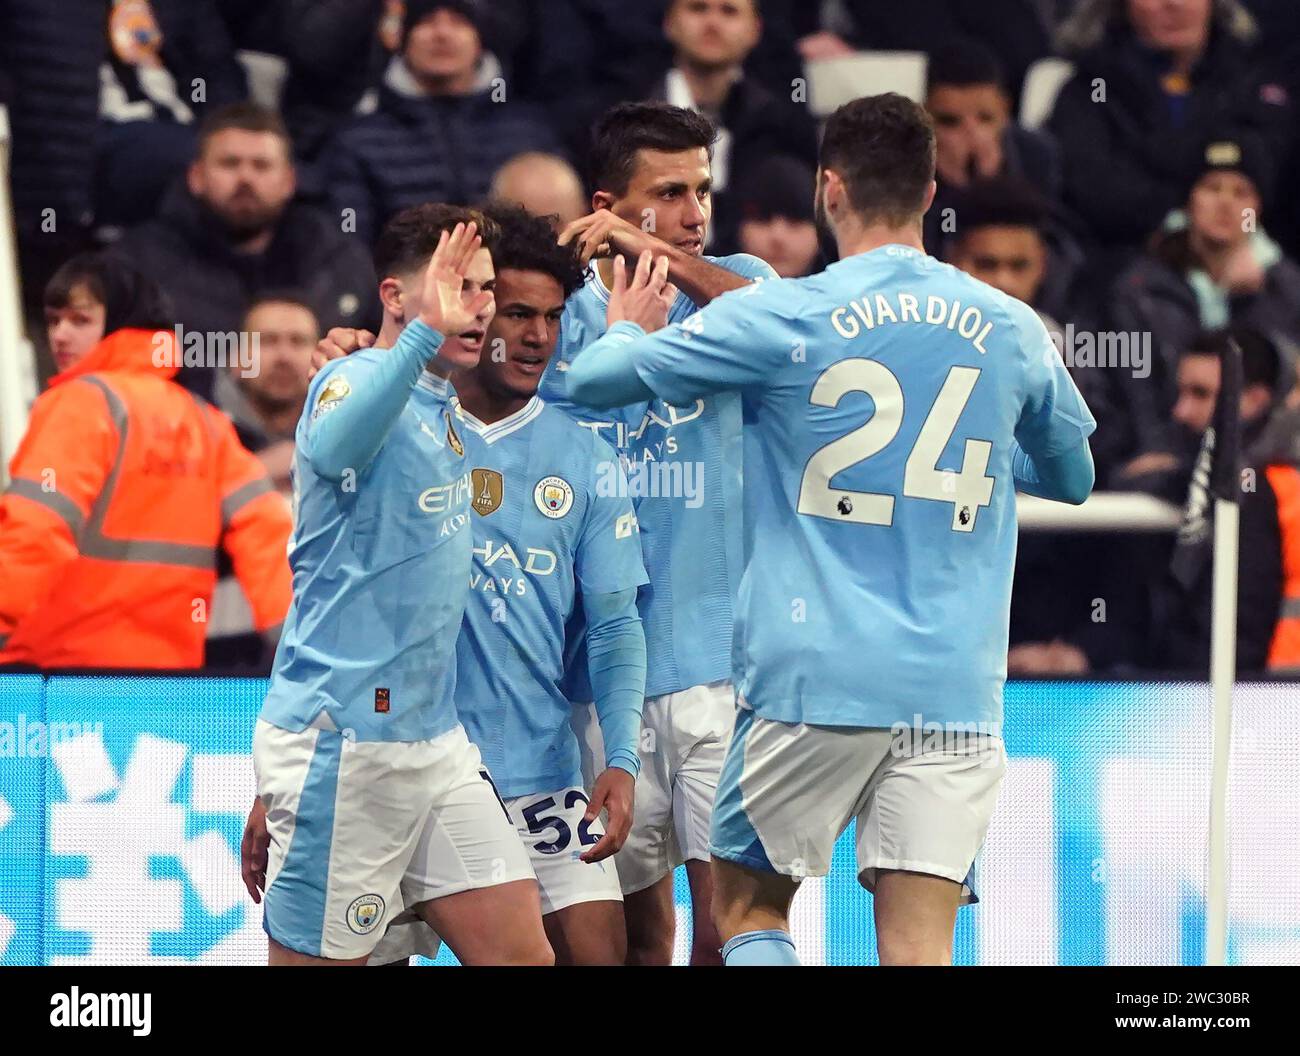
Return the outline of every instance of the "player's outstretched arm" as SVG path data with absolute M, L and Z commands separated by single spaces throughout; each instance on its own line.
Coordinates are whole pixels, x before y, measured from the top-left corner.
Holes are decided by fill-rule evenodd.
M 1041 320 L 1031 308 L 1019 302 L 1012 302 L 1012 320 L 1025 353 L 1025 400 L 1015 431 L 1012 452 L 1013 477 L 1018 490 L 1035 496 L 1078 505 L 1086 500 L 1095 482 L 1095 471 L 1088 438 L 1095 431 L 1096 422 Z
M 799 361 L 796 355 L 808 335 L 800 316 L 802 306 L 800 288 L 786 283 L 764 281 L 727 294 L 680 323 L 649 333 L 631 317 L 612 323 L 606 333 L 573 361 L 566 378 L 571 399 L 591 407 L 610 407 L 646 399 L 646 391 L 678 407 L 710 394 L 775 384 L 789 365 Z
M 595 257 L 606 257 L 621 253 L 634 258 L 647 251 L 667 258 L 669 279 L 697 305 L 704 306 L 723 293 L 751 284 L 751 278 L 688 253 L 629 222 L 620 218 L 608 209 L 601 209 L 572 222 L 560 233 L 558 240 L 562 246 L 577 242 L 584 263 Z
M 1033 459 L 1017 444 L 1013 445 L 1012 460 L 1013 474 L 1017 490 L 1039 497 L 1076 505 L 1083 503 L 1091 493 L 1095 482 L 1095 469 L 1088 439 L 1083 439 L 1076 446 L 1051 457 Z
M 309 390 L 308 407 L 310 418 L 300 448 L 316 473 L 327 479 L 340 482 L 349 471 L 358 475 L 374 458 L 401 413 L 427 362 L 436 356 L 443 338 L 424 323 L 417 319 L 404 328 L 393 348 L 377 362 L 361 364 L 348 361 L 319 374 Z
M 638 376 L 626 346 L 636 338 L 663 328 L 678 291 L 668 280 L 668 262 L 665 256 L 654 257 L 648 250 L 642 253 L 630 277 L 624 256 L 616 256 L 613 263 L 613 278 L 606 318 L 608 328 L 616 333 L 615 339 L 597 341 L 598 351 L 581 356 L 570 368 L 567 382 L 571 396 L 587 406 L 603 409 L 623 406 L 652 399 L 654 394 Z M 620 323 L 630 324 L 617 329 Z
M 463 275 L 481 242 L 473 224 L 458 224 L 453 233 L 444 232 L 425 273 L 421 316 L 406 325 L 393 348 L 376 362 L 359 365 L 346 360 L 316 377 L 307 397 L 311 418 L 301 447 L 314 470 L 325 479 L 341 481 L 347 472 L 360 473 L 376 455 L 402 411 L 425 366 L 436 356 L 447 334 L 460 332 L 471 325 L 491 293 L 483 292 L 469 305 L 462 303 Z
M 646 675 L 646 649 L 643 629 L 636 605 L 636 588 L 606 593 L 583 593 L 583 606 L 588 618 L 587 643 L 588 664 L 595 705 L 605 747 L 606 769 L 598 778 L 585 816 L 592 821 L 603 809 L 607 812 L 606 835 L 581 856 L 583 861 L 597 862 L 617 852 L 626 840 L 632 820 L 632 793 L 640 763 L 638 749 Z
M 603 410 L 651 400 L 657 395 L 641 378 L 636 369 L 632 344 L 646 333 L 634 323 L 620 322 L 571 363 L 567 376 L 569 398 L 582 405 Z
M 669 277 L 673 284 L 686 293 L 692 302 L 701 307 L 708 304 L 724 293 L 749 285 L 753 280 L 728 269 L 669 246 Z

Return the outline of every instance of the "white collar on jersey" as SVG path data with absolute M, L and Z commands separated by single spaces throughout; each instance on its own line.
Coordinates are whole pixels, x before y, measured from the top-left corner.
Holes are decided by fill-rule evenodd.
M 506 417 L 489 425 L 480 421 L 462 406 L 458 398 L 453 397 L 452 402 L 457 416 L 486 443 L 491 444 L 528 424 L 540 414 L 545 404 L 539 396 L 535 395 L 521 409 Z
M 610 291 L 601 277 L 595 259 L 591 262 L 588 285 L 591 286 L 597 297 L 602 303 L 608 305 L 611 296 Z
M 422 372 L 417 383 L 419 387 L 445 398 L 451 394 L 451 387 L 448 379 L 438 376 L 425 368 Z

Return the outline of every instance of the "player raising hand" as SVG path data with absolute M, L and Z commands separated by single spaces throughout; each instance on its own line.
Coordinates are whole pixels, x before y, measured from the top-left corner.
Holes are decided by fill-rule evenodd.
M 727 965 L 795 963 L 788 911 L 801 878 L 827 874 L 836 839 L 856 818 L 858 877 L 873 893 L 881 963 L 947 963 L 958 905 L 976 900 L 975 866 L 1006 765 L 1000 726 L 1017 524 L 1013 488 L 1077 504 L 1092 490 L 1093 468 L 1087 438 L 1096 424 L 1033 309 L 924 254 L 920 223 L 935 194 L 935 141 L 929 118 L 916 104 L 891 93 L 848 103 L 830 118 L 822 141 L 817 210 L 836 236 L 841 259 L 818 276 L 769 282 L 723 295 L 688 320 L 647 335 L 630 313 L 572 365 L 567 379 L 573 399 L 598 405 L 642 398 L 647 388 L 675 407 L 733 389 L 744 402 L 744 553 L 737 622 L 740 709 L 711 815 L 714 911 Z M 626 302 L 637 305 L 647 281 L 631 283 Z
M 269 840 L 263 900 L 271 963 L 364 963 L 393 918 L 406 909 L 420 917 L 467 963 L 549 963 L 554 959 L 542 927 L 537 884 L 527 856 L 453 707 L 454 651 L 467 597 L 472 553 L 470 461 L 450 408 L 449 373 L 477 363 L 494 309 L 494 271 L 488 247 L 496 231 L 483 216 L 451 206 L 427 205 L 404 211 L 387 224 L 375 252 L 385 319 L 375 347 L 326 365 L 315 378 L 297 431 L 294 480 L 297 515 L 290 553 L 295 592 L 253 741 L 258 799 L 248 830 L 255 832 L 262 811 Z M 485 886 L 444 885 L 440 877 L 476 875 L 487 870 Z M 256 840 L 249 838 L 248 881 L 256 886 L 259 869 Z

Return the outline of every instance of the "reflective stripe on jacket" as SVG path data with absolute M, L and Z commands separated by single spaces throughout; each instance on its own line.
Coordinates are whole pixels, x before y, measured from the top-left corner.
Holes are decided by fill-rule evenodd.
M 281 622 L 292 592 L 286 552 L 291 520 L 286 502 L 273 489 L 259 461 L 241 445 L 227 416 L 170 380 L 177 370 L 175 338 L 169 333 L 122 329 L 110 335 L 74 367 L 55 377 L 33 407 L 29 427 L 10 465 L 11 484 L 0 497 L 0 663 L 25 663 L 47 668 L 76 667 L 192 668 L 202 665 L 206 618 L 214 584 L 217 545 L 227 548 L 261 631 Z

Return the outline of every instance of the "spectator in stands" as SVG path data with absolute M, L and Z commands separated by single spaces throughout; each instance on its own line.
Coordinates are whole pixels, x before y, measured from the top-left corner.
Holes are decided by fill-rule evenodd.
M 401 44 L 405 0 L 279 0 L 268 6 L 264 0 L 218 0 L 231 30 L 242 47 L 283 57 L 286 64 L 279 106 L 293 140 L 299 176 L 299 200 L 321 201 L 328 197 L 323 159 L 327 145 L 358 110 L 371 111 L 386 69 Z M 493 0 L 480 4 L 484 26 L 484 80 L 500 74 L 509 86 L 511 98 L 525 98 L 513 65 L 519 49 L 532 30 L 528 0 Z
M 1297 378 L 1297 366 L 1300 362 L 1300 351 L 1295 342 L 1276 337 L 1271 341 L 1279 356 L 1280 374 L 1276 407 L 1254 441 L 1253 446 L 1257 459 L 1266 456 L 1273 461 L 1289 461 L 1300 465 L 1300 382 Z M 1291 384 L 1289 391 L 1283 391 L 1287 382 Z
M 1049 331 L 1061 331 L 1061 325 L 1052 314 L 1040 307 L 1039 298 L 1048 273 L 1050 252 L 1045 235 L 1047 217 L 1045 204 L 1032 187 L 1015 180 L 982 179 L 970 183 L 962 195 L 955 199 L 955 233 L 945 239 L 944 259 L 966 273 L 1035 308 Z
M 512 158 L 497 171 L 492 180 L 489 198 L 519 204 L 535 216 L 558 217 L 557 231 L 590 211 L 579 175 L 567 161 L 558 155 L 529 152 Z
M 1126 653 L 1126 628 L 1146 611 L 1135 612 L 1120 588 L 1135 563 L 1135 554 L 1112 543 L 1077 534 L 1034 532 L 1021 536 L 1013 587 L 1008 670 L 1021 677 L 1078 674 L 1114 666 L 1132 658 Z M 1078 324 L 1078 318 L 1068 313 L 1068 300 L 1061 296 L 1053 306 L 1055 314 L 1044 310 L 1044 292 L 1054 286 L 1068 290 L 1068 279 L 1053 283 L 1053 274 L 1070 271 L 1069 259 L 1049 245 L 1047 206 L 1032 187 L 1020 181 L 995 179 L 972 182 L 956 201 L 956 233 L 946 241 L 945 259 L 960 269 L 1035 308 L 1060 351 L 1065 352 L 1071 334 L 1062 323 Z M 1110 463 L 1108 373 L 1092 365 L 1075 364 L 1070 358 L 1070 371 L 1100 426 L 1091 441 L 1099 478 Z M 1092 620 L 1100 581 L 1115 611 L 1113 619 L 1101 626 Z
M 812 166 L 816 159 L 816 130 L 806 105 L 793 102 L 788 87 L 780 96 L 744 73 L 743 64 L 760 39 L 763 31 L 757 0 L 670 0 L 664 19 L 664 33 L 674 50 L 673 64 L 642 91 L 643 97 L 698 111 L 708 117 L 719 130 L 712 161 L 714 209 L 707 252 L 734 253 L 739 222 L 734 195 L 735 183 L 763 160 L 774 155 L 790 155 Z
M 1018 127 L 1011 118 L 1011 104 L 995 54 L 974 40 L 958 41 L 941 46 L 929 59 L 926 107 L 936 127 L 936 198 L 926 217 L 925 241 L 928 246 L 938 248 L 950 224 L 956 200 L 973 181 L 1009 177 L 1031 186 L 1049 207 L 1059 200 L 1060 174 L 1055 145 L 1046 136 Z
M 1099 426 L 1091 441 L 1098 480 L 1103 480 L 1126 450 L 1117 442 L 1126 432 L 1116 420 L 1116 387 L 1121 383 L 1112 371 L 1094 363 L 1076 363 L 1072 352 L 1075 333 L 1092 329 L 1093 321 L 1074 293 L 1082 251 L 1059 226 L 1051 224 L 1047 205 L 1031 185 L 1012 179 L 975 180 L 953 202 L 956 232 L 945 239 L 943 257 L 958 268 L 1035 308 L 1063 356 L 1071 349 L 1066 361 Z
M 316 316 L 302 297 L 291 291 L 270 291 L 260 296 L 249 308 L 242 329 L 257 342 L 256 369 L 247 372 L 234 364 L 216 377 L 216 404 L 229 416 L 243 445 L 258 457 L 277 490 L 288 499 L 293 494 L 290 473 L 294 457 L 296 428 L 306 399 L 312 354 L 320 335 Z M 218 579 L 213 596 L 207 630 L 206 666 L 231 671 L 268 674 L 270 657 L 256 628 L 254 615 L 242 590 L 232 564 L 223 552 L 218 559 Z
M 1290 388 L 1293 370 L 1275 344 L 1254 331 L 1238 328 L 1198 336 L 1188 347 L 1177 363 L 1177 400 L 1170 412 L 1174 442 L 1165 466 L 1151 469 L 1136 484 L 1161 496 L 1181 502 L 1186 497 L 1202 435 L 1212 422 L 1221 387 L 1222 363 L 1231 336 L 1242 349 L 1241 429 L 1245 471 L 1241 496 L 1238 583 L 1237 669 L 1243 673 L 1300 668 L 1300 531 L 1300 470 L 1296 465 L 1293 445 L 1281 451 L 1260 445 L 1276 415 L 1284 412 L 1280 394 Z M 1157 585 L 1153 626 L 1161 646 L 1155 667 L 1205 676 L 1208 670 L 1211 615 L 1211 563 L 1207 560 L 1190 588 L 1166 576 Z
M 190 167 L 185 188 L 176 187 L 157 218 L 129 232 L 117 247 L 163 287 L 174 305 L 176 321 L 186 330 L 209 334 L 237 333 L 250 302 L 264 289 L 300 288 L 322 325 L 364 326 L 373 323 L 373 271 L 366 243 L 307 206 L 293 204 L 295 177 L 287 131 L 277 115 L 248 102 L 217 111 L 202 125 L 197 156 Z M 211 397 L 215 364 L 187 365 L 180 381 L 202 395 Z
M 824 265 L 814 214 L 815 173 L 811 168 L 795 158 L 776 156 L 763 161 L 741 176 L 737 194 L 739 222 L 738 237 L 739 250 L 756 256 L 770 264 L 781 278 L 806 276 L 820 270 Z
M 1048 125 L 1062 146 L 1066 204 L 1080 216 L 1097 247 L 1130 256 L 1170 211 L 1182 203 L 1188 185 L 1201 170 L 1201 147 L 1206 137 L 1253 131 L 1262 137 L 1271 157 L 1280 158 L 1291 135 L 1292 114 L 1286 89 L 1252 63 L 1253 21 L 1237 0 L 1082 0 L 1060 33 L 1060 45 L 1076 64 L 1076 72 L 1059 94 Z M 1102 264 L 1113 275 L 1114 260 Z
M 70 255 L 90 247 L 95 224 L 125 225 L 151 216 L 169 181 L 183 170 L 193 150 L 192 120 L 245 95 L 245 80 L 211 0 L 151 0 L 110 6 L 103 0 L 4 0 L 0 5 L 0 69 L 10 82 L 9 117 L 13 130 L 12 187 L 26 310 L 34 326 L 40 318 L 42 290 L 52 274 Z
M 245 370 L 235 363 L 217 376 L 215 390 L 216 404 L 231 418 L 242 444 L 261 459 L 273 483 L 286 497 L 291 491 L 290 475 L 296 427 L 306 399 L 313 350 L 320 338 L 320 325 L 308 301 L 295 291 L 266 291 L 254 300 L 244 317 L 242 329 L 256 343 L 255 370 Z
M 1150 377 L 1128 376 L 1125 389 L 1118 397 L 1130 434 L 1130 451 L 1137 455 L 1162 449 L 1164 430 L 1176 398 L 1176 362 L 1201 332 L 1235 324 L 1248 326 L 1270 336 L 1295 340 L 1300 334 L 1300 267 L 1285 257 L 1259 224 L 1270 192 L 1271 162 L 1253 137 L 1242 136 L 1235 139 L 1212 141 L 1203 148 L 1201 172 L 1185 198 L 1185 208 L 1173 214 L 1153 239 L 1149 251 L 1118 279 L 1111 300 L 1116 330 L 1150 335 L 1154 352 Z M 1127 475 L 1141 474 L 1141 462 L 1123 472 Z
M 590 147 L 590 128 L 599 115 L 618 102 L 641 98 L 673 62 L 674 46 L 663 34 L 667 0 L 626 4 L 600 0 L 531 0 L 532 19 L 528 31 L 529 48 L 521 50 L 514 68 L 520 97 L 546 102 L 571 158 L 586 157 Z M 781 0 L 760 0 L 764 28 L 759 43 L 745 58 L 745 77 L 780 98 L 790 99 L 797 80 L 805 74 L 794 44 L 798 34 L 791 3 Z M 743 7 L 751 0 L 731 0 L 731 6 Z
M 96 189 L 94 207 L 97 224 L 121 226 L 141 222 L 153 215 L 170 183 L 184 170 L 194 151 L 194 123 L 205 111 L 237 101 L 246 95 L 245 77 L 213 0 L 135 0 L 111 4 L 107 24 L 108 47 L 99 65 L 99 126 L 96 139 Z
M 583 126 L 613 103 L 635 97 L 658 71 L 671 61 L 671 50 L 662 33 L 664 3 L 612 3 L 608 0 L 531 0 L 530 46 L 522 52 L 518 75 L 522 96 L 551 104 L 556 121 L 577 136 L 569 150 L 575 157 L 585 156 L 587 131 Z
M 1259 54 L 1260 66 L 1268 81 L 1284 84 L 1291 100 L 1300 99 L 1300 5 L 1293 0 L 1244 0 L 1258 24 L 1257 50 Z M 1277 195 L 1271 214 L 1270 230 L 1291 257 L 1300 259 L 1300 195 Z M 1278 185 L 1284 187 L 1300 186 L 1300 137 L 1293 137 L 1289 157 L 1280 157 L 1281 173 Z
M 459 204 L 477 202 L 487 195 L 492 176 L 503 163 L 522 152 L 552 150 L 558 142 L 541 108 L 513 99 L 498 67 L 485 65 L 481 33 L 485 17 L 483 0 L 407 0 L 402 46 L 386 73 L 376 112 L 357 119 L 342 131 L 327 152 L 327 184 L 332 203 L 339 212 L 354 218 L 356 231 L 367 244 L 390 216 L 405 207 L 430 200 Z
M 291 592 L 286 550 L 291 514 L 256 458 L 242 447 L 228 418 L 172 383 L 179 353 L 164 296 L 157 285 L 119 258 L 100 254 L 75 257 L 58 270 L 44 293 L 50 343 L 64 367 L 33 407 L 28 429 L 10 465 L 11 482 L 0 500 L 0 661 L 48 668 L 89 667 L 196 668 L 204 661 L 204 625 L 215 578 L 215 550 L 224 547 L 251 602 L 258 630 L 270 635 L 286 614 Z
M 274 24 L 260 28 L 265 37 L 260 49 L 284 56 L 286 67 L 280 109 L 291 136 L 299 172 L 299 197 L 315 201 L 327 198 L 326 179 L 319 163 L 329 141 L 351 117 L 367 90 L 377 85 L 400 32 L 400 12 L 397 16 L 398 33 L 381 33 L 387 17 L 390 25 L 392 4 L 384 0 L 280 0 L 269 8 Z M 229 10 L 227 18 L 246 22 L 248 9 L 267 8 L 262 0 L 221 0 L 228 9 L 237 3 L 239 10 Z

